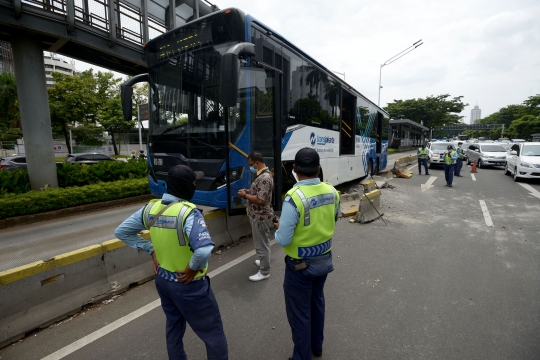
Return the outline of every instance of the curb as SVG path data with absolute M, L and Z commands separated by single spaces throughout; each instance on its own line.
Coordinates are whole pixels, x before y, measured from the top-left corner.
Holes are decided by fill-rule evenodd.
M 103 202 L 93 203 L 67 208 L 51 211 L 34 214 L 8 218 L 0 220 L 0 229 L 35 223 L 45 221 L 57 219 L 88 212 L 97 211 L 105 209 L 134 203 L 147 201 L 156 197 L 150 194 L 113 200 Z

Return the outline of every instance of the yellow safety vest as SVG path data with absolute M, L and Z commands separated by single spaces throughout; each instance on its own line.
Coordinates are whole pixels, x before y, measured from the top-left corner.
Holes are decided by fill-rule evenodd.
M 188 265 L 193 254 L 189 244 L 189 238 L 183 232 L 184 225 L 186 220 L 189 215 L 197 206 L 187 201 L 183 201 L 169 207 L 152 226 L 149 230 L 157 260 L 162 268 L 171 272 L 175 272 L 179 270 L 184 270 Z M 160 199 L 151 200 L 144 210 L 143 215 L 143 222 L 146 228 L 151 220 L 167 205 L 161 203 Z M 202 277 L 206 273 L 207 268 L 202 272 L 196 273 L 195 278 Z
M 312 185 L 305 185 L 294 187 L 286 193 L 291 197 L 299 212 L 300 216 L 299 222 L 295 228 L 291 243 L 283 248 L 285 253 L 292 258 L 297 259 L 321 255 L 327 253 L 331 250 L 332 237 L 335 229 L 335 212 L 339 204 L 340 197 L 335 189 L 330 183 L 322 182 L 323 183 Z

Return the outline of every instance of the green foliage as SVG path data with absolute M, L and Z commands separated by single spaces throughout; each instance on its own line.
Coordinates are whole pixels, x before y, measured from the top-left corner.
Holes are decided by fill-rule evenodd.
M 0 134 L 3 134 L 7 130 L 11 128 L 16 128 L 20 127 L 20 115 L 18 106 L 18 102 L 16 82 L 14 74 L 9 72 L 1 72 L 0 75 Z
M 532 133 L 538 132 L 534 119 L 540 118 L 540 93 L 534 96 L 531 96 L 521 104 L 517 105 L 509 105 L 490 115 L 478 121 L 479 124 L 505 124 L 505 129 L 504 134 L 515 138 L 523 138 L 527 139 Z M 501 128 L 494 130 L 469 130 L 464 133 L 474 138 L 483 137 L 489 139 L 498 139 L 501 135 Z M 521 121 L 514 126 L 514 123 L 519 120 Z
M 27 170 L 14 170 L 10 171 L 4 170 L 0 171 L 0 196 L 10 193 L 17 194 L 21 194 L 30 191 L 30 185 Z
M 113 161 L 103 161 L 96 164 L 89 165 L 85 164 L 75 164 L 67 162 L 61 164 L 57 164 L 59 187 L 81 186 L 103 182 L 110 182 L 119 180 L 145 178 L 147 174 L 147 162 L 143 159 L 138 159 L 140 160 L 127 162 L 128 163 Z
M 460 124 L 463 117 L 459 115 L 468 104 L 464 104 L 461 100 L 463 96 L 450 98 L 449 93 L 444 95 L 430 96 L 424 99 L 395 100 L 387 105 L 386 109 L 392 119 L 408 119 L 420 123 L 427 127 L 431 127 L 449 125 Z
M 398 153 L 400 152 L 399 149 L 393 148 L 388 148 L 388 152 L 389 156 L 391 154 Z
M 82 125 L 72 128 L 72 132 L 73 138 L 79 145 L 96 146 L 100 146 L 104 143 L 103 139 L 103 135 L 104 129 L 96 126 L 92 124 L 82 124 Z
M 136 179 L 132 180 L 124 180 L 108 183 L 104 183 L 89 185 L 81 187 L 59 188 L 51 189 L 44 191 L 33 191 L 23 194 L 10 194 L 0 197 L 0 219 L 9 217 L 33 214 L 41 212 L 56 210 L 75 206 L 124 198 L 147 194 L 149 193 L 148 183 L 147 179 Z
M 147 161 L 143 158 L 138 160 L 126 162 L 108 161 L 103 161 L 96 164 L 89 165 L 85 164 L 61 163 L 56 163 L 59 185 L 61 188 L 65 188 L 75 186 L 82 186 L 107 182 L 112 182 L 120 180 L 137 179 L 146 178 L 147 174 Z M 30 191 L 30 187 L 27 170 L 16 170 L 12 171 L 0 171 L 0 196 L 12 193 L 21 194 Z
M 536 133 L 540 133 L 540 117 L 536 117 L 532 115 L 526 115 L 514 121 L 513 121 L 506 134 L 514 138 L 529 139 L 530 135 Z
M 115 153 L 117 155 L 119 154 L 114 137 L 114 134 L 117 133 L 117 134 L 128 131 L 135 126 L 136 122 L 135 120 L 127 121 L 124 120 L 122 111 L 121 102 L 120 98 L 111 98 L 107 99 L 102 109 L 98 113 L 97 119 L 103 128 L 111 134 Z

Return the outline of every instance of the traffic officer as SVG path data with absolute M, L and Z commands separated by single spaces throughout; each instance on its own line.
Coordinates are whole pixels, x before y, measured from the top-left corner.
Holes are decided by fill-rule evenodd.
M 420 148 L 419 147 L 417 152 L 418 162 L 418 167 L 419 175 L 421 175 L 421 167 L 423 164 L 425 171 L 425 175 L 429 175 L 428 169 L 427 158 L 427 154 L 426 152 L 425 145 L 422 144 Z
M 297 152 L 293 167 L 298 182 L 288 191 L 283 203 L 281 221 L 275 224 L 278 229 L 275 235 L 276 242 L 284 247 L 286 268 L 283 287 L 284 291 L 287 317 L 291 328 L 294 347 L 292 360 L 304 360 L 322 356 L 323 334 L 325 314 L 324 285 L 329 272 L 333 271 L 331 250 L 332 238 L 340 206 L 340 199 L 338 193 L 331 184 L 321 182 L 318 177 L 320 170 L 319 154 L 313 148 L 303 148 Z
M 460 173 L 465 155 L 464 151 L 462 147 L 463 142 L 458 142 L 458 148 L 456 149 L 457 157 L 454 175 L 458 177 L 463 177 Z
M 187 359 L 183 343 L 183 338 L 187 323 L 206 345 L 207 359 L 224 360 L 228 359 L 228 349 L 218 305 L 210 285 L 210 281 L 206 274 L 208 263 L 214 244 L 208 232 L 202 213 L 189 201 L 194 195 L 197 180 L 203 177 L 203 172 L 196 172 L 184 165 L 179 165 L 170 169 L 166 179 L 167 191 L 160 200 L 152 200 L 126 220 L 115 231 L 115 236 L 133 248 L 141 249 L 151 254 L 154 263 L 155 283 L 166 318 L 166 340 L 169 359 Z M 139 237 L 138 233 L 148 228 L 150 232 L 151 242 Z
M 452 145 L 448 145 L 447 150 L 445 154 L 445 163 L 444 168 L 445 172 L 446 186 L 452 187 L 453 178 L 454 176 L 455 166 L 457 159 L 457 152 L 454 150 Z

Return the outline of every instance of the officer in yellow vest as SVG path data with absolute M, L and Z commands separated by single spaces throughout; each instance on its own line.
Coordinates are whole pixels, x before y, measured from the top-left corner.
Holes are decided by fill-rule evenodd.
M 208 232 L 202 213 L 189 200 L 193 197 L 196 187 L 196 181 L 205 175 L 201 172 L 195 172 L 185 165 L 179 165 L 170 169 L 166 178 L 167 192 L 160 200 L 152 200 L 126 220 L 115 230 L 115 236 L 131 247 L 143 250 L 151 254 L 154 262 L 155 282 L 167 320 L 166 331 L 166 340 L 169 359 L 187 359 L 183 344 L 183 338 L 187 322 L 196 334 L 205 342 L 208 359 L 223 360 L 228 359 L 228 349 L 218 305 L 206 274 L 208 263 L 214 244 Z M 151 242 L 143 239 L 137 235 L 141 230 L 150 230 Z
M 286 266 L 284 284 L 284 291 L 287 317 L 291 328 L 294 347 L 292 360 L 304 360 L 322 356 L 324 320 L 325 316 L 324 286 L 328 273 L 333 271 L 331 248 L 334 230 L 339 210 L 339 195 L 332 185 L 319 181 L 320 164 L 318 152 L 311 148 L 303 148 L 296 154 L 293 168 L 298 181 L 285 197 L 280 222 L 275 224 L 278 229 L 275 235 L 276 242 L 283 247 L 286 254 L 285 260 Z
M 422 165 L 424 166 L 426 175 L 429 175 L 428 169 L 427 158 L 427 151 L 426 153 L 425 145 L 421 145 L 417 152 L 418 162 L 418 167 L 419 175 L 421 175 L 421 169 Z
M 448 145 L 447 150 L 445 154 L 445 163 L 444 167 L 445 173 L 445 179 L 447 183 L 446 186 L 452 187 L 453 180 L 455 169 L 456 162 L 458 157 L 457 152 L 454 150 L 452 145 Z

